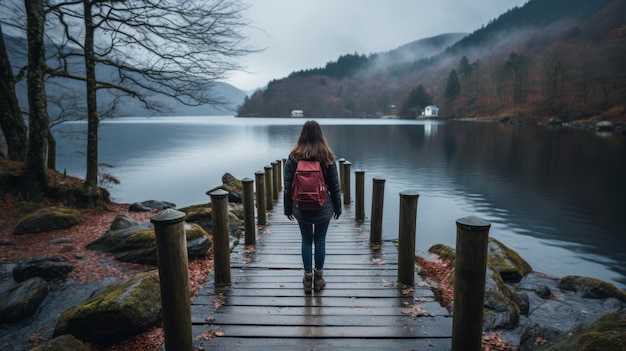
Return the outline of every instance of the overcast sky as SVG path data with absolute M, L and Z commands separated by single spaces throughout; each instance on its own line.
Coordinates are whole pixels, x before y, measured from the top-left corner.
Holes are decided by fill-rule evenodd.
M 446 33 L 459 32 L 471 33 L 513 7 L 525 4 L 527 0 L 257 0 L 242 0 L 250 5 L 244 16 L 253 26 L 245 31 L 251 46 L 258 48 L 267 48 L 264 52 L 245 57 L 243 64 L 248 72 L 234 72 L 227 82 L 243 90 L 252 90 L 263 87 L 271 80 L 285 77 L 294 71 L 325 66 L 327 62 L 336 60 L 339 56 L 356 52 L 364 55 L 391 50 L 413 41 Z

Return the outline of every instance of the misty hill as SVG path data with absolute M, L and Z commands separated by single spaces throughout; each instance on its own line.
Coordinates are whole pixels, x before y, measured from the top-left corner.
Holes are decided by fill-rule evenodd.
M 213 95 L 225 102 L 224 106 L 213 106 L 209 105 L 189 106 L 183 104 L 170 97 L 162 95 L 153 95 L 149 102 L 156 110 L 149 108 L 144 104 L 136 99 L 127 96 L 123 97 L 111 90 L 98 90 L 98 102 L 101 116 L 108 112 L 110 117 L 153 116 L 167 115 L 192 116 L 232 115 L 244 99 L 245 93 L 232 85 L 222 82 L 216 82 L 213 87 Z M 80 119 L 86 116 L 85 99 L 85 83 L 81 81 L 56 77 L 46 80 L 46 89 L 48 93 L 48 108 L 50 117 L 54 120 L 58 117 L 65 119 Z M 27 60 L 26 39 L 7 35 L 5 41 L 10 60 L 15 72 L 26 66 Z M 67 64 L 75 75 L 84 76 L 84 62 L 78 51 L 76 56 L 70 57 Z M 21 106 L 27 110 L 26 78 L 25 77 L 18 82 L 16 89 Z M 96 65 L 96 77 L 107 77 L 117 74 L 113 68 L 103 65 Z M 55 49 L 49 45 L 46 49 L 49 57 L 48 62 L 50 66 L 57 67 L 59 63 L 54 56 Z M 113 101 L 117 104 L 114 111 L 108 111 Z
M 257 91 L 245 101 L 237 113 L 241 116 L 288 116 L 292 109 L 304 110 L 306 117 L 372 117 L 396 113 L 406 117 L 415 117 L 429 103 L 439 104 L 441 114 L 448 117 L 463 116 L 514 116 L 522 118 L 558 117 L 567 120 L 593 117 L 607 119 L 626 118 L 626 67 L 624 59 L 626 51 L 626 0 L 531 0 L 521 7 L 515 7 L 465 37 L 454 38 L 439 48 L 421 48 L 411 51 L 401 51 L 405 46 L 389 52 L 367 56 L 355 54 L 344 55 L 324 67 L 295 72 L 283 79 L 271 81 L 265 89 Z
M 433 53 L 438 53 L 451 46 L 456 43 L 467 35 L 467 33 L 448 33 L 424 39 L 416 40 L 410 43 L 401 46 L 393 50 L 373 55 L 372 60 L 381 67 L 416 61 L 416 60 L 425 59 L 433 55 Z

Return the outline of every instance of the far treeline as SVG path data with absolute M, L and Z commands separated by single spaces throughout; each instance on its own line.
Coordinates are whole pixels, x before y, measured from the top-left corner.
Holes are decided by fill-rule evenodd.
M 515 7 L 452 45 L 437 52 L 414 52 L 416 59 L 410 62 L 381 60 L 382 54 L 362 55 L 356 53 L 342 56 L 324 67 L 294 72 L 285 78 L 271 81 L 266 88 L 254 92 L 238 110 L 238 116 L 289 116 L 291 110 L 303 110 L 306 117 L 373 117 L 389 115 L 414 118 L 422 114 L 426 106 L 433 104 L 440 106 L 440 115 L 444 117 L 514 117 L 522 119 L 537 119 L 558 118 L 564 121 L 587 119 L 621 119 L 626 117 L 626 16 L 626 0 L 531 0 L 522 7 Z
M 255 51 L 245 46 L 246 40 L 239 31 L 248 24 L 243 19 L 244 5 L 237 0 L 121 1 L 99 1 L 8 0 L 0 2 L 0 76 L 0 126 L 5 137 L 10 160 L 22 162 L 25 166 L 0 180 L 0 196 L 7 191 L 15 192 L 22 200 L 36 201 L 50 194 L 48 169 L 55 169 L 55 143 L 50 127 L 70 117 L 88 120 L 85 181 L 79 195 L 87 206 L 106 206 L 107 193 L 98 186 L 98 135 L 99 119 L 115 114 L 125 100 L 134 100 L 149 109 L 164 108 L 159 102 L 164 96 L 174 99 L 183 105 L 196 106 L 205 104 L 218 105 L 224 103 L 211 89 L 216 81 L 223 80 L 230 71 L 240 69 L 237 58 Z M 25 39 L 27 47 L 17 61 L 28 63 L 23 67 L 15 67 L 10 59 L 18 48 L 13 45 L 9 56 L 6 43 L 16 43 L 14 38 Z M 83 81 L 86 91 L 74 92 L 62 89 L 68 81 Z M 16 87 L 26 81 L 28 101 L 21 105 L 16 93 Z M 55 104 L 58 116 L 49 116 L 49 104 Z M 101 102 L 102 92 L 109 92 L 113 98 Z

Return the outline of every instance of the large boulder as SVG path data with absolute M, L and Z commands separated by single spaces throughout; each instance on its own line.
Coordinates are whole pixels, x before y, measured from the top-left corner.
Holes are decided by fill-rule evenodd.
M 234 203 L 241 203 L 243 200 L 243 186 L 241 181 L 229 173 L 225 173 L 222 177 L 222 185 L 218 186 L 206 191 L 206 194 L 209 195 L 214 191 L 219 189 L 229 192 L 228 201 Z
M 515 328 L 519 322 L 521 311 L 520 307 L 516 301 L 524 299 L 518 296 L 507 286 L 498 272 L 488 265 L 487 267 L 485 288 L 484 301 L 484 310 L 483 329 L 488 330 L 493 330 L 501 328 L 508 329 Z
M 63 207 L 49 207 L 34 211 L 19 219 L 14 232 L 15 235 L 30 233 L 36 233 L 69 228 L 80 223 L 82 219 L 81 213 L 77 210 Z
M 38 346 L 29 350 L 30 351 L 91 351 L 87 346 L 70 334 L 66 334 L 58 337 L 54 338 L 43 345 Z
M 146 200 L 148 201 L 138 202 L 134 203 L 129 206 L 129 211 L 138 212 L 149 212 L 153 210 L 153 209 L 158 210 L 163 210 L 173 208 L 177 208 L 175 204 L 170 202 L 164 201 L 150 200 Z
M 67 309 L 60 317 L 55 328 L 54 337 L 66 334 L 71 334 L 81 340 L 106 345 L 115 343 L 145 331 L 161 322 L 161 307 L 159 278 L 157 270 L 140 274 L 124 283 L 107 288 L 77 306 Z
M 5 292 L 0 293 L 0 320 L 3 323 L 9 323 L 19 321 L 33 316 L 36 312 L 48 293 L 48 284 L 44 279 L 35 277 L 14 285 Z
M 64 257 L 60 255 L 54 256 L 38 257 L 23 261 L 17 264 L 13 271 L 13 277 L 15 281 L 20 282 L 33 277 L 39 277 L 44 279 L 47 281 L 55 281 L 64 279 L 74 268 L 74 265 Z
M 209 203 L 207 204 L 202 204 L 194 205 L 178 209 L 180 211 L 186 213 L 186 222 L 197 224 L 209 233 L 213 233 L 212 205 Z M 235 208 L 230 210 L 228 214 L 229 225 L 230 247 L 237 246 L 244 230 L 243 215 L 239 216 L 238 213 L 243 212 L 238 209 L 236 204 Z
M 613 285 L 613 284 L 594 278 L 570 275 L 562 278 L 559 283 L 559 288 L 565 291 L 571 291 L 575 292 L 584 298 L 600 299 L 615 298 L 626 304 L 626 293 Z
M 123 261 L 144 264 L 157 265 L 157 259 L 155 231 L 153 224 L 149 222 L 141 223 L 133 221 L 127 217 L 120 215 L 113 222 L 110 230 L 106 232 L 103 236 L 88 244 L 86 248 L 113 253 L 116 259 Z M 209 234 L 197 224 L 189 223 L 185 223 L 186 241 L 189 259 L 197 258 L 206 256 L 212 244 Z
M 532 271 L 531 266 L 516 252 L 490 236 L 488 246 L 488 265 L 497 271 L 498 271 L 504 281 L 510 283 L 515 283 L 520 281 L 524 277 Z
M 562 335 L 556 339 L 547 340 L 546 344 L 537 349 L 541 351 L 553 351 L 572 350 L 587 351 L 606 350 L 621 351 L 626 350 L 626 311 L 622 310 L 601 316 L 595 323 L 582 328 L 578 328 L 569 333 Z

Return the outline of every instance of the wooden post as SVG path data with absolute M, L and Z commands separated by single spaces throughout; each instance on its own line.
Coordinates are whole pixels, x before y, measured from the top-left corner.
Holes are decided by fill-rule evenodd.
M 419 193 L 413 190 L 406 190 L 400 193 L 399 233 L 398 254 L 398 282 L 407 286 L 413 286 L 415 281 L 414 272 L 415 274 L 415 250 L 416 228 L 417 205 L 418 201 Z
M 266 214 L 265 186 L 265 173 L 262 171 L 255 172 L 256 194 L 257 218 L 257 225 L 267 225 Z
M 278 200 L 279 188 L 279 178 L 278 172 L 279 174 L 278 167 L 278 163 L 276 162 L 271 162 L 272 170 L 272 177 L 273 185 L 272 183 L 273 196 L 273 200 L 276 201 Z
M 379 249 L 382 243 L 382 228 L 383 214 L 384 196 L 385 178 L 375 177 L 373 179 L 372 201 L 370 231 L 370 241 L 371 247 Z
M 267 165 L 264 167 L 265 171 L 265 194 L 266 206 L 266 210 L 271 211 L 273 208 L 273 168 L 271 165 Z
M 452 344 L 452 351 L 481 351 L 485 284 L 486 278 L 486 268 L 488 249 L 488 240 L 491 223 L 475 216 L 470 216 L 456 220 L 457 231 L 456 246 L 455 275 Z
M 364 200 L 364 192 L 365 174 L 364 170 L 359 169 L 355 171 L 355 204 L 356 208 L 355 215 L 357 221 L 365 221 Z
M 244 221 L 245 241 L 245 245 L 251 245 L 255 244 L 256 238 L 256 230 L 254 210 L 254 201 L 253 180 L 249 178 L 242 179 L 243 191 L 243 205 Z
M 277 184 L 278 190 L 279 192 L 283 189 L 282 172 L 283 168 L 281 159 L 277 159 L 276 161 L 277 163 L 277 167 L 276 171 L 277 177 Z
M 351 173 L 350 168 L 351 164 L 348 160 L 343 163 L 343 182 L 345 187 L 344 190 L 344 205 L 350 205 L 351 201 Z
M 215 286 L 231 285 L 230 264 L 230 253 L 229 230 L 228 207 L 228 192 L 221 189 L 219 189 L 210 193 L 212 209 L 213 223 L 214 259 Z
M 166 209 L 151 217 L 150 221 L 154 224 L 157 249 L 158 268 L 159 274 L 163 322 L 165 341 L 165 349 L 169 351 L 182 350 L 193 351 L 193 342 L 191 324 L 191 314 L 188 269 L 188 258 L 185 229 L 185 213 L 172 209 Z
M 338 159 L 339 165 L 339 171 L 340 189 L 341 193 L 343 193 L 345 188 L 344 179 L 344 171 L 343 164 L 347 161 L 343 158 L 339 158 L 341 159 Z

